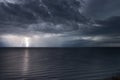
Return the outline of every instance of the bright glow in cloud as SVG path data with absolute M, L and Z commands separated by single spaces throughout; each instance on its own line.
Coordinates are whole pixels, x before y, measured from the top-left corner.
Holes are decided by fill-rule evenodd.
M 1 41 L 7 45 L 7 47 L 49 47 L 54 46 L 52 47 L 59 46 L 60 46 L 61 41 L 62 41 L 59 36 L 61 35 L 53 34 L 42 34 L 44 35 L 40 34 L 42 35 L 32 35 L 30 36 L 24 35 L 25 36 L 21 35 L 3 35 L 0 37 Z
M 35 35 L 33 34 L 29 36 L 27 35 L 22 36 L 24 35 L 2 35 L 0 38 L 0 42 L 1 40 L 3 44 L 4 42 L 6 46 L 9 47 L 64 47 L 64 46 L 68 47 L 70 46 L 65 44 L 74 44 L 77 40 L 78 42 L 78 44 L 82 42 L 80 41 L 86 41 L 84 42 L 82 43 L 85 44 L 87 46 L 97 46 L 95 45 L 100 43 L 101 45 L 96 45 L 99 46 L 103 45 L 105 44 L 101 44 L 103 41 L 103 43 L 107 41 L 108 41 L 112 40 L 114 38 L 113 36 L 112 39 L 108 36 L 99 36 L 101 35 L 97 36 L 81 36 L 83 35 L 79 36 L 74 35 L 70 36 L 66 36 L 65 34 L 48 34 L 42 33 L 44 34 L 39 34 Z M 117 40 L 119 39 L 114 39 Z M 79 45 L 82 46 L 84 45 Z
M 30 39 L 26 37 L 24 39 L 25 47 L 29 47 L 30 43 L 29 44 Z
M 4 43 L 5 43 L 9 46 L 16 47 L 29 47 L 30 45 L 30 38 L 26 37 L 27 36 L 23 36 L 9 35 L 5 35 L 1 36 L 2 39 Z

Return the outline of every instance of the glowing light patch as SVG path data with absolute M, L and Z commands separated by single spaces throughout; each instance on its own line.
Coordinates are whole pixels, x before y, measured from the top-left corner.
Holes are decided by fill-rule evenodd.
M 31 38 L 25 36 L 21 36 L 11 35 L 5 35 L 1 36 L 1 37 L 4 43 L 8 45 L 9 48 L 9 46 L 12 47 L 30 47 L 30 42 Z
M 32 36 L 26 35 L 22 36 L 24 35 L 6 35 L 8 34 L 0 36 L 0 41 L 5 44 L 6 47 L 27 47 L 25 48 L 32 47 L 48 47 L 61 46 L 60 42 L 61 44 L 61 38 L 59 36 L 61 35 L 52 34 L 48 34 L 34 35 L 32 33 Z
M 29 47 L 29 43 L 30 39 L 26 37 L 24 39 L 25 47 Z

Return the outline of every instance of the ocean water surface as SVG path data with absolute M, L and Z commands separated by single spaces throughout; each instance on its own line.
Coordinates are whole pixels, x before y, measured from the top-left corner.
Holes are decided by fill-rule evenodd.
M 22 48 L 21 49 L 13 48 L 4 48 L 0 49 L 0 80 L 96 80 L 105 78 L 118 74 L 120 71 L 120 49 L 118 48 L 30 48 L 26 49 Z

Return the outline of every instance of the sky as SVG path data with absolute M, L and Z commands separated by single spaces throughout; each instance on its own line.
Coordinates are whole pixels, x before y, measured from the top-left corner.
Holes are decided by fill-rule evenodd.
M 120 24 L 120 0 L 0 0 L 0 47 L 119 47 L 120 45 L 120 32 L 119 34 Z

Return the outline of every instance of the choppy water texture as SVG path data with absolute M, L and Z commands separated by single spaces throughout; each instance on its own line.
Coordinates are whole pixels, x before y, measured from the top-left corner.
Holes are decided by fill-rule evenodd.
M 47 48 L 49 49 L 0 49 L 0 80 L 93 80 L 100 79 L 112 76 L 113 75 L 120 72 L 120 54 L 118 54 L 120 51 L 119 49 L 97 48 L 89 48 L 65 49 L 51 49 Z

